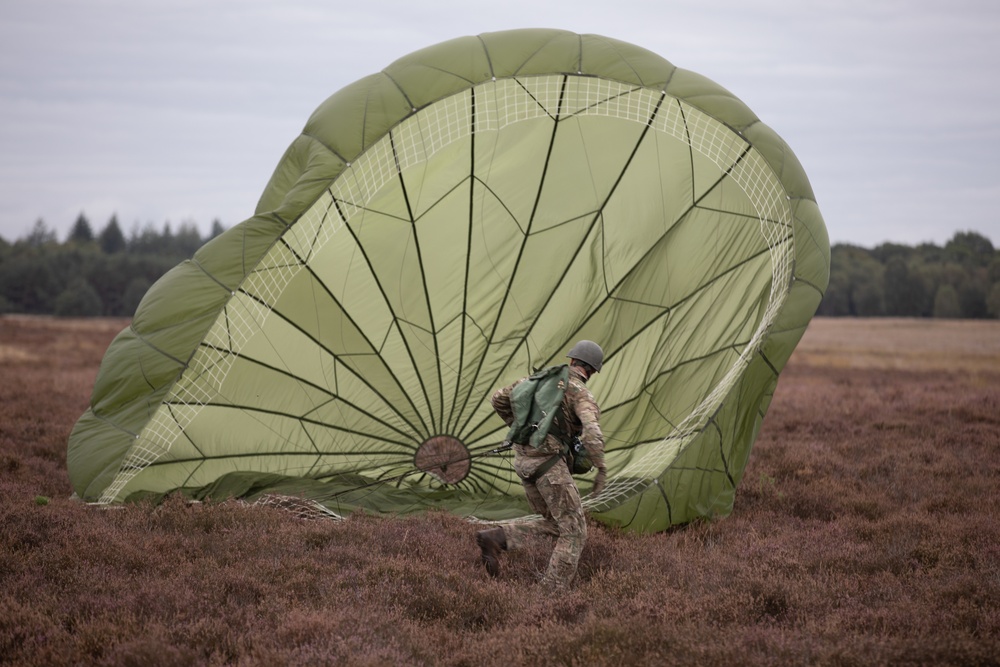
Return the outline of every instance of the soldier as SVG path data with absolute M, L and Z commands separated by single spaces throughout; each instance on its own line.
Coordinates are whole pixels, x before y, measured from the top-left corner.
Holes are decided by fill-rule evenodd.
M 499 555 L 503 550 L 519 548 L 528 537 L 536 535 L 555 537 L 556 541 L 542 584 L 551 589 L 566 589 L 573 580 L 587 535 L 586 523 L 579 493 L 568 466 L 558 462 L 545 469 L 546 463 L 565 450 L 574 436 L 580 437 L 593 465 L 598 470 L 592 493 L 598 495 L 605 485 L 604 440 L 599 423 L 599 409 L 586 383 L 590 376 L 602 369 L 603 352 L 599 344 L 582 339 L 570 350 L 569 383 L 561 404 L 561 428 L 550 430 L 541 446 L 537 448 L 527 444 L 514 444 L 514 469 L 520 478 L 530 505 L 541 517 L 535 521 L 507 523 L 477 533 L 477 541 L 481 549 L 484 566 L 491 577 L 499 574 Z M 511 392 L 522 380 L 496 391 L 491 398 L 493 408 L 509 427 L 515 416 L 511 406 Z

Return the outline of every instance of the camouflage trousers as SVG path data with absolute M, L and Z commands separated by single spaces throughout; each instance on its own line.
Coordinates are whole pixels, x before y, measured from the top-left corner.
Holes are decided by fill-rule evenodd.
M 529 504 L 540 517 L 527 522 L 509 523 L 502 525 L 509 549 L 519 549 L 527 539 L 538 536 L 555 538 L 555 544 L 548 566 L 541 583 L 545 586 L 554 589 L 566 589 L 575 576 L 587 535 L 587 527 L 578 489 L 567 467 L 562 461 L 558 461 L 540 478 L 533 483 L 525 480 L 547 461 L 549 457 L 529 457 L 515 456 L 514 469 L 521 478 Z

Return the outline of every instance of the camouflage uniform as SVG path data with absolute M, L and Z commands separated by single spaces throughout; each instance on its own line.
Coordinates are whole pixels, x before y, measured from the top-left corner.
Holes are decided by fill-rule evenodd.
M 551 430 L 540 448 L 529 445 L 514 445 L 514 468 L 521 479 L 530 507 L 542 517 L 529 522 L 501 524 L 508 549 L 518 549 L 529 536 L 543 535 L 556 538 L 554 549 L 542 584 L 555 589 L 567 588 L 575 575 L 587 534 L 586 522 L 578 490 L 567 465 L 559 461 L 534 482 L 527 480 L 540 466 L 564 449 L 563 444 Z M 604 439 L 599 423 L 599 409 L 586 384 L 585 372 L 570 365 L 569 384 L 562 403 L 562 423 L 568 428 L 567 441 L 574 436 L 580 437 L 595 468 L 604 470 Z M 525 379 L 498 390 L 491 397 L 491 405 L 508 426 L 514 421 L 510 398 L 513 388 Z

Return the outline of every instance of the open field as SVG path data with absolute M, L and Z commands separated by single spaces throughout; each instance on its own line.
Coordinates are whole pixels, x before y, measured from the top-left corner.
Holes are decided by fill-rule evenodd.
M 532 582 L 547 560 L 547 544 L 506 557 L 501 579 L 489 581 L 481 570 L 470 524 L 441 513 L 406 519 L 355 518 L 344 522 L 301 521 L 279 510 L 224 504 L 189 506 L 179 502 L 101 511 L 73 502 L 65 466 L 67 436 L 85 406 L 103 351 L 126 321 L 1 317 L 0 322 L 0 665 L 536 665 L 1000 665 L 1000 322 L 816 319 L 783 374 L 730 515 L 647 537 L 622 534 L 593 523 L 575 589 L 560 599 L 548 599 Z

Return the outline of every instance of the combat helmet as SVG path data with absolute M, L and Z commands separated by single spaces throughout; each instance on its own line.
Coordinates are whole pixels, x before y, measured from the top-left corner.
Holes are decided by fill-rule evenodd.
M 601 370 L 604 354 L 602 349 L 597 343 L 587 340 L 579 340 L 572 348 L 567 355 L 569 358 L 578 360 L 587 364 L 597 372 Z

